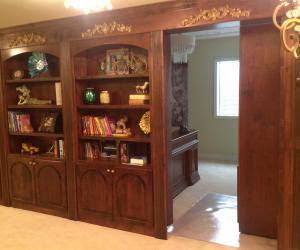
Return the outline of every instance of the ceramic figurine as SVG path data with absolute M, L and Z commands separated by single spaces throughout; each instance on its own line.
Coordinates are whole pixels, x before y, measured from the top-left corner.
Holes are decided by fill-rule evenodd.
M 136 93 L 139 94 L 147 94 L 148 92 L 149 84 L 150 84 L 149 82 L 145 82 L 144 85 L 140 85 L 142 86 L 138 85 L 136 87 Z
M 20 105 L 45 105 L 50 104 L 53 102 L 50 100 L 41 100 L 36 98 L 32 98 L 30 95 L 31 92 L 30 89 L 28 89 L 26 85 L 24 85 L 17 87 L 16 90 L 18 93 L 18 99 L 19 99 L 17 104 Z
M 117 120 L 116 126 L 117 126 L 116 130 L 116 134 L 122 134 L 130 136 L 131 135 L 131 131 L 130 128 L 126 128 L 126 124 L 128 121 L 128 117 L 124 116 L 118 121 Z

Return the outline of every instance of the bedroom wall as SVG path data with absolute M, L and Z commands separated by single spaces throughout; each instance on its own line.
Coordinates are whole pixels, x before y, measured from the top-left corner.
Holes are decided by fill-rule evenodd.
M 226 38 L 221 38 L 202 40 L 197 40 L 195 50 L 193 54 L 189 56 L 188 65 L 188 99 L 189 127 L 195 129 L 199 130 L 199 157 L 211 159 L 230 160 L 237 160 L 238 152 L 238 118 L 215 118 L 214 113 L 214 64 L 216 59 L 230 59 L 239 58 L 239 37 L 228 37 Z

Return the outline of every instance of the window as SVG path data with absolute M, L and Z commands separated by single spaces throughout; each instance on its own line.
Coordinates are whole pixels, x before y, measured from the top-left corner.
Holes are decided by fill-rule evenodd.
M 239 60 L 217 60 L 215 67 L 215 113 L 216 117 L 237 117 L 239 114 Z

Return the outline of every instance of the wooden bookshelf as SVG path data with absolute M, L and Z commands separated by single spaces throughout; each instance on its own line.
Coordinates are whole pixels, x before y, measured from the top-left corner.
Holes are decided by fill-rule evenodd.
M 42 78 L 35 78 L 19 79 L 15 79 L 17 80 L 10 79 L 6 80 L 6 84 L 24 84 L 37 83 L 53 82 L 59 82 L 61 81 L 60 77 L 46 77 Z
M 39 77 L 16 80 L 11 79 L 11 72 L 18 69 L 28 70 L 28 59 L 37 48 L 29 47 L 20 54 L 18 49 L 10 49 L 5 51 L 6 59 L 3 63 L 4 71 L 3 75 L 5 80 L 2 82 L 5 122 L 7 123 L 4 137 L 8 158 L 7 163 L 9 183 L 9 191 L 11 194 L 11 205 L 15 207 L 67 217 L 68 211 L 67 204 L 66 177 L 64 141 L 65 137 L 64 130 L 64 120 L 63 105 L 55 105 L 56 101 L 56 97 L 55 82 L 61 82 L 60 73 L 60 46 L 57 44 L 39 46 L 38 51 L 45 53 L 48 64 L 48 71 L 41 74 Z M 48 105 L 17 105 L 18 94 L 15 88 L 24 84 L 30 89 L 32 98 L 36 98 L 42 100 L 50 100 L 54 104 Z M 9 131 L 9 125 L 11 130 L 18 131 L 24 126 L 31 126 L 35 132 L 37 131 L 45 117 L 45 113 L 57 113 L 57 117 L 54 133 L 37 132 L 27 133 Z M 22 148 L 22 144 L 39 148 L 39 152 L 34 154 L 21 153 Z M 62 154 L 62 158 L 54 156 L 54 152 L 46 153 L 60 143 L 62 151 L 57 150 L 56 155 Z M 7 114 L 10 112 L 15 113 L 10 116 Z M 27 114 L 23 119 L 22 114 Z
M 9 135 L 14 136 L 22 136 L 33 137 L 37 137 L 54 138 L 63 138 L 64 136 L 64 134 L 60 133 L 41 133 L 37 132 L 29 133 L 13 132 L 9 132 Z
M 79 105 L 78 108 L 80 110 L 98 110 L 113 109 L 118 110 L 135 109 L 142 109 L 149 110 L 151 106 L 146 104 L 144 105 L 130 105 L 125 104 L 123 105 Z
M 90 136 L 80 135 L 79 138 L 81 140 L 96 140 L 94 141 L 109 140 L 119 141 L 128 142 L 142 142 L 147 143 L 151 142 L 151 141 L 150 137 L 145 137 L 147 136 L 141 137 L 142 136 L 130 137 L 123 137 L 105 136 Z
M 45 110 L 61 110 L 62 108 L 62 106 L 60 105 L 9 105 L 7 106 L 8 110 L 25 110 L 29 109 L 38 110 L 38 109 Z
M 92 80 L 109 79 L 122 79 L 139 78 L 147 78 L 149 77 L 149 73 L 145 73 L 143 74 L 136 74 L 118 75 L 98 75 L 80 76 L 76 77 L 75 79 L 79 81 Z
M 45 153 L 43 154 L 39 154 L 39 153 L 31 155 L 32 154 L 18 153 L 10 153 L 8 156 L 11 158 L 17 159 L 19 158 L 23 158 L 37 160 L 53 161 L 60 161 L 60 162 L 65 160 L 64 158 L 56 157 L 50 154 Z
M 74 45 L 73 56 L 74 74 L 75 106 L 73 112 L 76 116 L 77 134 L 77 142 L 76 165 L 78 198 L 78 214 L 80 219 L 102 225 L 108 223 L 113 227 L 123 228 L 127 230 L 132 227 L 139 228 L 145 232 L 151 232 L 153 223 L 153 209 L 152 198 L 153 194 L 151 152 L 152 137 L 143 133 L 138 124 L 143 114 L 151 109 L 151 99 L 146 105 L 129 105 L 129 94 L 136 94 L 136 87 L 150 81 L 151 72 L 137 74 L 132 72 L 126 75 L 100 75 L 98 68 L 99 57 L 104 59 L 108 50 L 119 48 L 125 48 L 132 52 L 138 50 L 148 57 L 148 50 L 129 45 L 107 44 L 101 45 L 101 38 L 93 46 L 87 46 L 85 50 L 81 49 L 77 51 L 78 47 Z M 94 125 L 94 120 L 88 118 L 83 122 L 82 116 L 93 117 L 104 117 L 108 118 L 100 121 L 97 130 L 101 131 L 112 124 L 116 125 L 118 120 L 125 115 L 128 119 L 125 127 L 130 129 L 133 136 L 123 137 L 93 135 L 83 135 L 83 128 L 90 130 L 91 121 Z M 104 193 L 111 200 L 115 199 L 115 203 L 107 205 L 114 210 L 132 211 L 136 214 L 135 219 L 131 221 L 125 218 L 132 216 L 125 213 L 117 217 L 112 214 L 111 220 L 107 221 L 107 216 L 102 215 L 112 213 L 109 209 L 101 212 L 89 213 L 98 202 L 95 198 Z M 111 104 L 100 104 L 99 97 L 94 105 L 86 105 L 83 100 L 85 88 L 93 88 L 98 98 L 101 91 L 109 91 Z M 121 164 L 121 151 L 124 157 L 124 145 L 128 150 L 128 160 L 135 156 L 146 156 L 149 164 L 142 166 L 137 166 L 125 164 Z M 85 187 L 87 180 L 90 185 L 98 186 L 99 174 L 116 188 L 112 190 L 107 184 L 103 184 L 103 190 L 92 190 L 88 193 Z M 118 186 L 131 187 L 130 193 L 120 196 L 120 191 L 116 191 Z M 132 40 L 124 41 L 120 44 L 130 44 Z M 116 157 L 109 158 L 110 153 Z M 140 38 L 134 36 L 133 40 Z M 137 192 L 131 190 L 141 190 Z

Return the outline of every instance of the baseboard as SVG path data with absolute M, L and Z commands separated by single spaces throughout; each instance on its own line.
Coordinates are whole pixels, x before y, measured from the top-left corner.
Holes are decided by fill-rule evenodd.
M 202 153 L 199 153 L 199 157 L 198 155 L 199 160 L 204 160 L 202 159 L 211 160 L 216 160 L 225 161 L 236 162 L 238 161 L 238 157 L 237 155 L 219 154 Z

